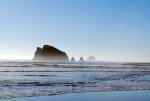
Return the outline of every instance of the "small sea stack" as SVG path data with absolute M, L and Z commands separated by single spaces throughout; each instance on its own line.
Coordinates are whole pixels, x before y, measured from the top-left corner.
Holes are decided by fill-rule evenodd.
M 79 61 L 82 62 L 84 61 L 83 57 L 80 57 Z
M 94 56 L 89 56 L 91 57 L 88 57 L 86 61 L 92 61 L 90 62 L 94 61 L 92 62 L 96 61 L 95 57 Z
M 73 56 L 71 59 L 72 62 L 75 62 L 75 58 Z

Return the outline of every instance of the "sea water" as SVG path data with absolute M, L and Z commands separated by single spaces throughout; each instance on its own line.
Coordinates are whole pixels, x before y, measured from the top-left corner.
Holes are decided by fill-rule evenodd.
M 150 64 L 137 64 L 123 63 L 101 62 L 46 62 L 24 61 L 0 61 L 0 97 L 1 99 L 10 98 L 31 97 L 36 96 L 42 96 L 53 95 L 69 93 L 74 93 L 93 92 L 114 91 L 140 90 L 150 90 Z

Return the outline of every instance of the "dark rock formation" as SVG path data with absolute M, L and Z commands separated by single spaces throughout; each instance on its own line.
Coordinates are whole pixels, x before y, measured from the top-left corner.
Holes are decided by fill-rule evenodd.
M 80 57 L 79 61 L 82 62 L 84 61 L 83 57 Z
M 73 58 L 72 56 L 71 61 L 74 62 L 75 60 L 74 56 Z
M 37 51 L 36 49 L 35 55 L 33 59 L 34 60 L 49 61 L 69 61 L 68 57 L 65 52 L 63 52 L 59 50 L 52 46 L 46 45 L 44 45 L 42 49 L 39 47 L 37 47 Z
M 87 61 L 96 61 L 95 57 L 93 56 L 91 56 L 87 58 Z

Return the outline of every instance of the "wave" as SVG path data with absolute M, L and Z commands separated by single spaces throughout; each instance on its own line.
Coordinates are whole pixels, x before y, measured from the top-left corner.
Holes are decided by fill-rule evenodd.
M 93 92 L 108 91 L 113 91 L 134 90 L 150 90 L 150 72 L 149 65 L 135 65 L 133 66 L 132 64 L 124 65 L 120 63 L 101 63 L 97 62 L 93 63 L 79 62 L 15 62 L 6 62 L 2 61 L 4 62 L 0 62 L 0 98 L 10 98 L 29 97 L 34 96 L 53 95 L 69 93 Z

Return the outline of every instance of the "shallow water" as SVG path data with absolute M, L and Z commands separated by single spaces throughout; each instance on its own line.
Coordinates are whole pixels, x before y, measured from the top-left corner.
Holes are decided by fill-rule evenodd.
M 23 61 L 1 61 L 0 64 L 0 98 L 13 98 L 26 97 L 37 96 L 54 95 L 68 93 L 89 92 L 116 91 L 137 90 L 149 90 L 150 88 L 150 66 L 148 65 L 144 65 L 140 66 L 129 64 L 124 65 L 124 63 L 120 63 L 92 62 L 45 62 Z
M 18 98 L 9 99 L 5 99 L 5 101 L 149 101 L 150 99 L 150 90 L 148 91 L 117 91 L 109 92 L 111 91 L 103 92 L 97 92 L 81 93 L 73 93 L 61 95 L 49 96 L 32 97 Z M 0 101 L 3 101 L 3 99 L 0 99 Z

